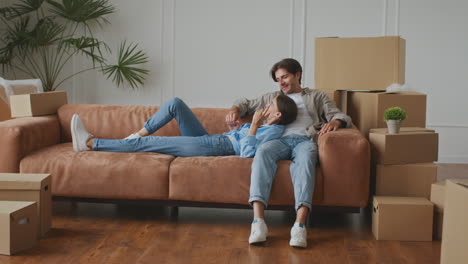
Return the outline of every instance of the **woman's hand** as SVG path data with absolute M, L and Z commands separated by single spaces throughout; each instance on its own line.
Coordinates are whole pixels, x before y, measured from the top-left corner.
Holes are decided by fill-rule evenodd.
M 263 109 L 258 109 L 255 113 L 252 120 L 252 124 L 253 126 L 257 126 L 261 125 L 264 120 L 268 118 L 268 112 L 270 105 L 266 105 L 268 106 Z

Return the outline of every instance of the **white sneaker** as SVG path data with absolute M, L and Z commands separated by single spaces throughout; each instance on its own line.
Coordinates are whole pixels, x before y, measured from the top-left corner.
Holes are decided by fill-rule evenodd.
M 251 227 L 251 233 L 249 237 L 249 244 L 259 243 L 261 242 L 265 242 L 268 234 L 268 230 L 267 226 L 265 222 L 262 218 L 257 218 L 252 222 Z
M 123 139 L 133 139 L 143 137 L 137 133 L 134 133 L 130 135 Z
M 303 248 L 307 247 L 307 234 L 306 227 L 302 224 L 298 222 L 295 222 L 291 230 L 291 233 L 290 246 Z
M 73 146 L 73 150 L 76 152 L 86 151 L 91 149 L 86 144 L 89 139 L 93 137 L 89 133 L 77 114 L 74 114 L 71 120 L 71 130 Z

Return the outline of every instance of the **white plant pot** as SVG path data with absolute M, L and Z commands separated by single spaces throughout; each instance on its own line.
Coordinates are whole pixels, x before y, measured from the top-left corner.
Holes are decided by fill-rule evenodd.
M 400 128 L 401 122 L 400 120 L 387 120 L 388 133 L 391 134 L 398 134 L 400 132 Z

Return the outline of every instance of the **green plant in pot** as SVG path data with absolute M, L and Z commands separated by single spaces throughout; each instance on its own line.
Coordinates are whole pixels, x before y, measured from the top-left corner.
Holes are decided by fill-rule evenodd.
M 116 63 L 112 64 L 108 59 L 112 53 L 108 45 L 103 41 L 95 37 L 93 30 L 96 26 L 103 27 L 108 23 L 107 16 L 115 12 L 115 8 L 106 0 L 19 0 L 8 6 L 3 6 L 0 2 L 0 21 L 2 25 L 0 33 L 0 62 L 3 71 L 11 70 L 22 73 L 30 77 L 41 79 L 45 91 L 54 91 L 67 80 L 83 72 L 94 70 L 100 70 L 108 79 L 112 79 L 118 86 L 127 85 L 133 88 L 143 85 L 145 78 L 149 71 L 140 67 L 149 60 L 144 52 L 138 49 L 137 44 L 123 42 L 117 53 Z M 89 66 L 78 69 L 71 73 L 64 70 L 66 65 L 72 63 L 72 59 L 77 56 L 83 56 L 91 61 Z
M 390 107 L 385 110 L 384 115 L 384 119 L 387 123 L 388 131 L 391 134 L 395 134 L 399 133 L 401 124 L 402 121 L 406 119 L 407 116 L 406 111 L 399 107 Z

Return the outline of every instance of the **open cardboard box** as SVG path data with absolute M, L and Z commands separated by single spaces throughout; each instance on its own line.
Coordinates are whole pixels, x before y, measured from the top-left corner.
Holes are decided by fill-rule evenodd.
M 64 92 L 48 92 L 44 93 L 39 93 L 16 95 L 10 96 L 10 100 L 11 114 L 12 117 L 28 117 L 46 115 L 56 114 L 59 107 L 67 103 L 67 94 Z

